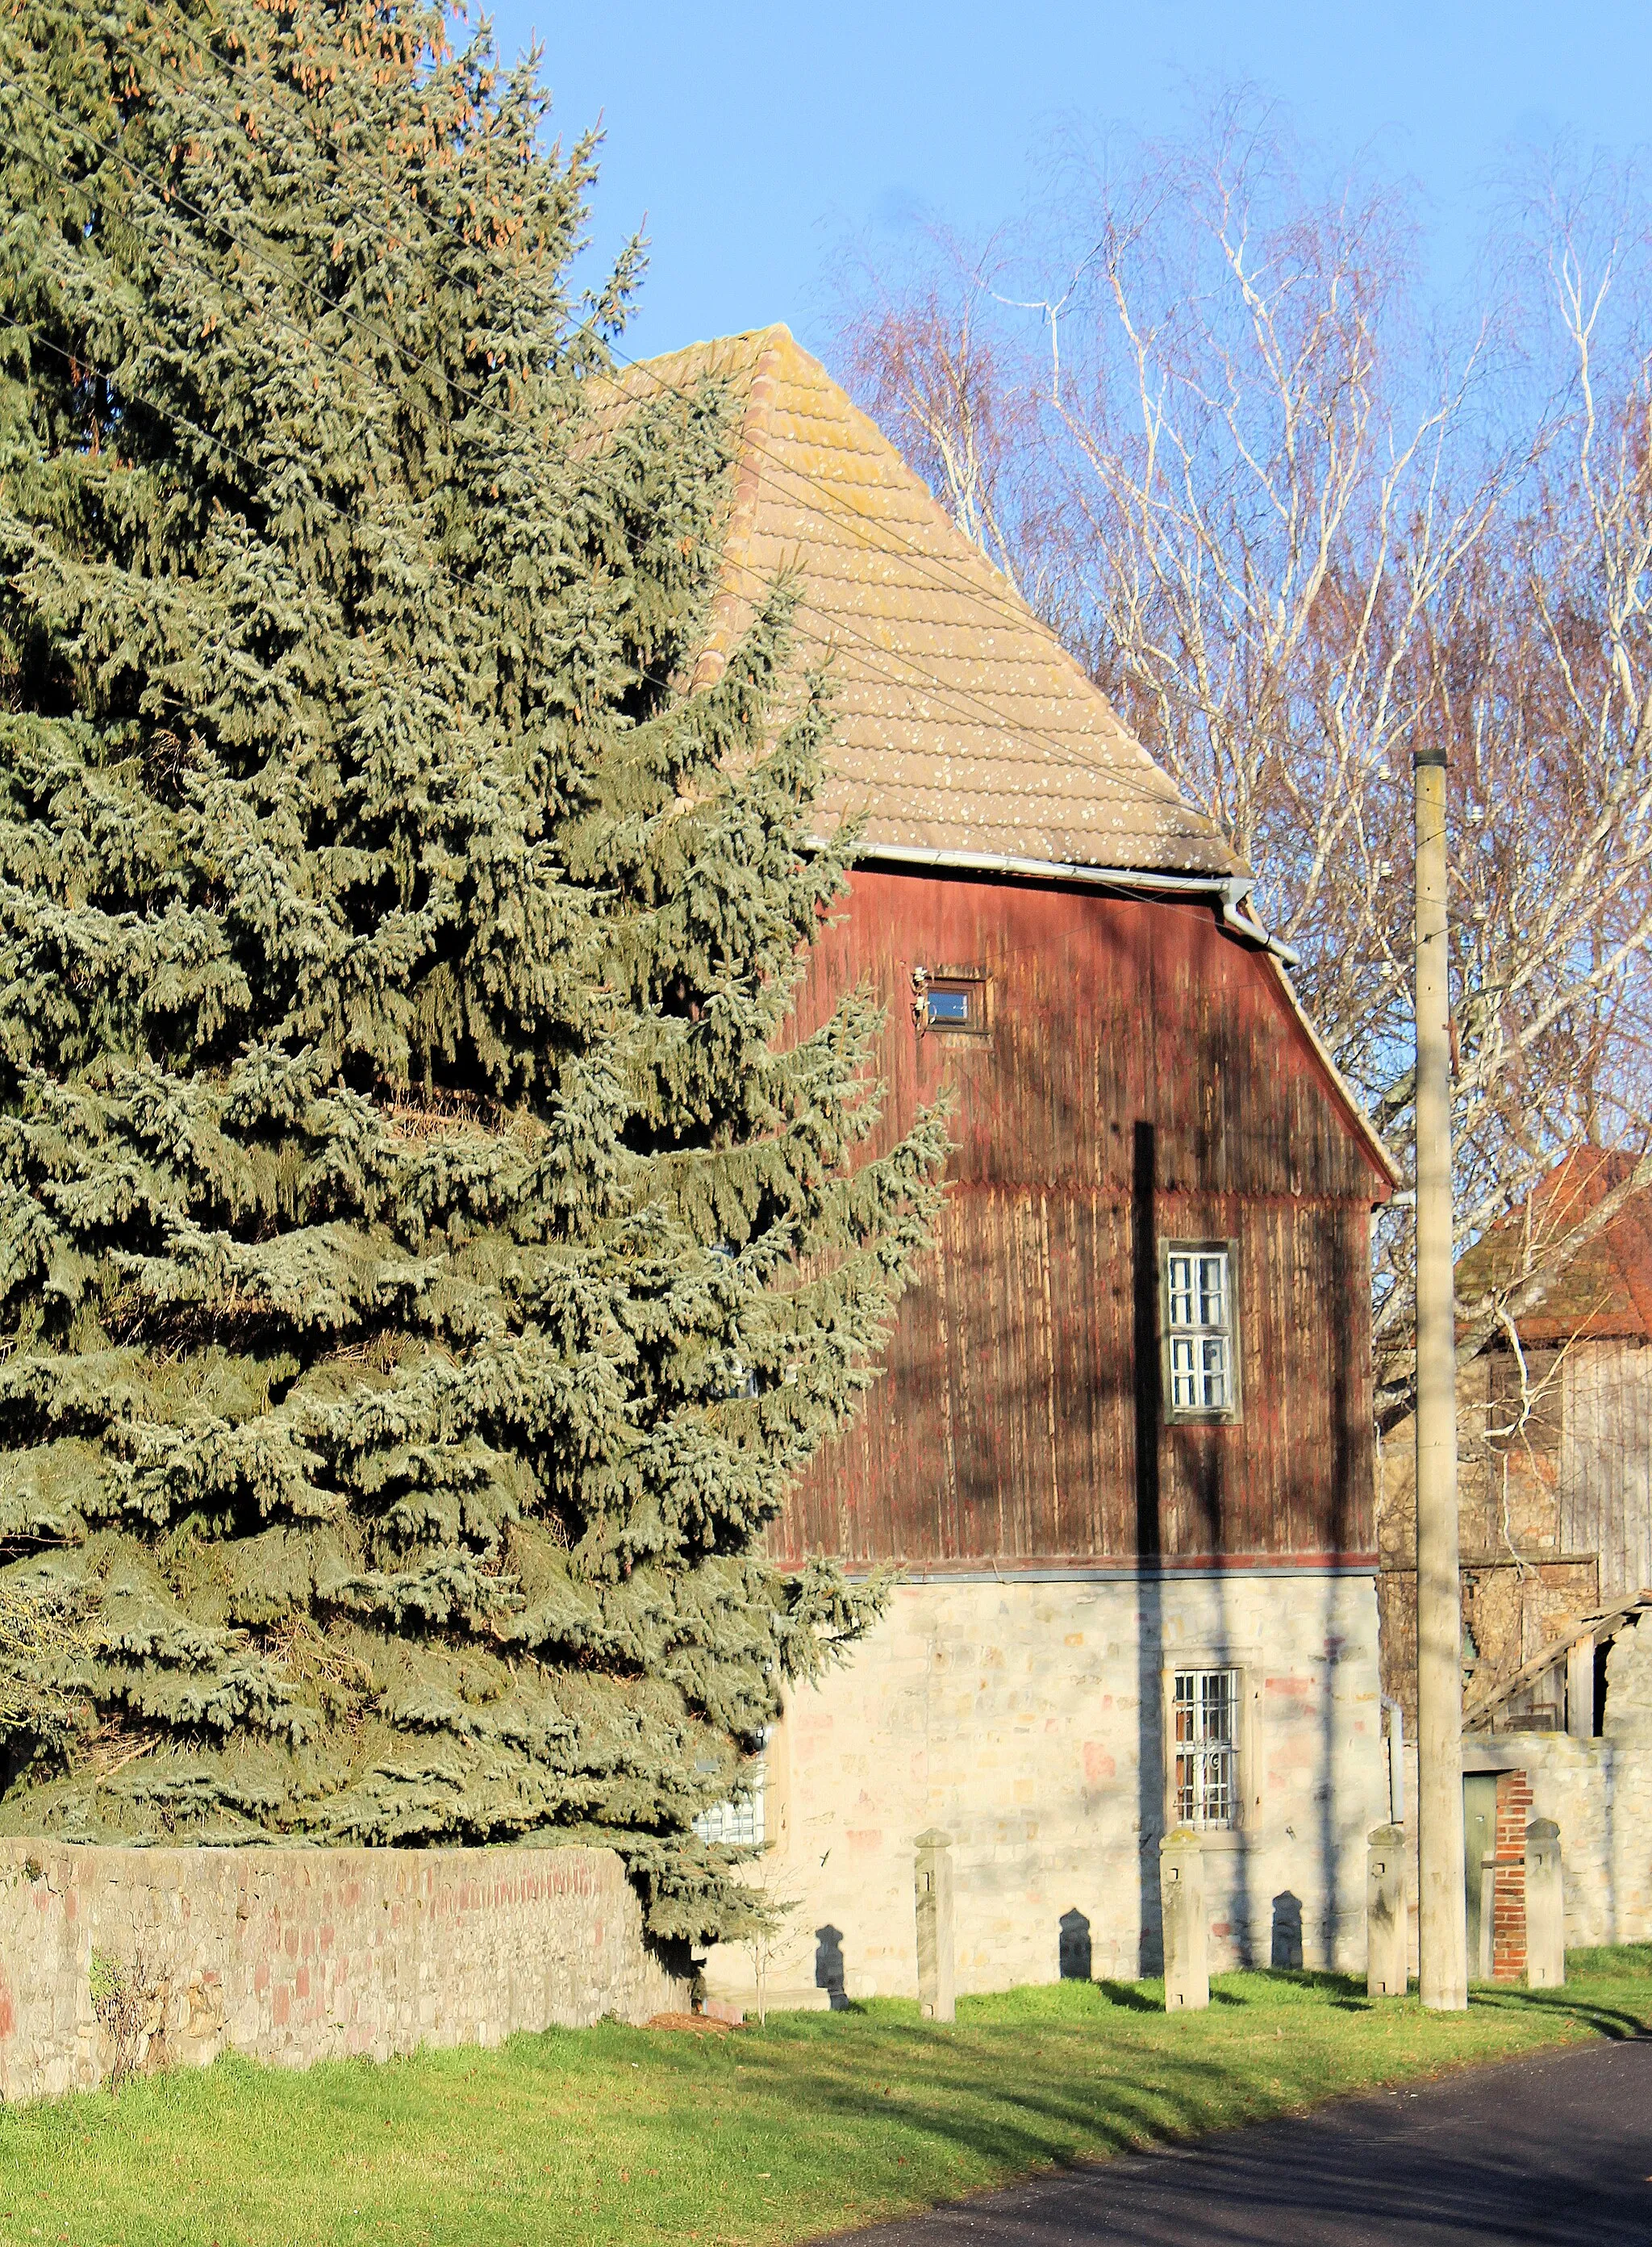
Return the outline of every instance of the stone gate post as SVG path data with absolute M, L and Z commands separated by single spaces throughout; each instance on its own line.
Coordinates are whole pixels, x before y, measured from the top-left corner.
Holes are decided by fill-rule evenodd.
M 918 1974 L 920 2013 L 925 2019 L 950 2023 L 955 2019 L 952 1835 L 933 1828 L 916 1837 L 915 1894 Z
M 1526 1825 L 1525 1852 L 1526 1978 L 1529 1988 L 1561 1987 L 1565 1982 L 1565 1912 L 1559 1827 L 1551 1820 L 1536 1819 Z
M 1166 2011 L 1207 2008 L 1210 1998 L 1207 1958 L 1207 1936 L 1202 1840 L 1196 1828 L 1183 1825 L 1171 1829 L 1160 1841 L 1160 1868 Z
M 1409 1930 L 1406 1891 L 1406 1859 L 1404 1827 L 1397 1823 L 1376 1826 L 1369 1834 L 1366 1902 L 1368 1950 L 1368 1996 L 1403 1996 L 1407 1994 Z

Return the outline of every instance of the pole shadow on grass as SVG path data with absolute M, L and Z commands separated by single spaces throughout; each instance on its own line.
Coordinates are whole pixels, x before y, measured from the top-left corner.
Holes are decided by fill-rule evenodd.
M 1155 1997 L 1135 1984 L 1103 1978 L 1096 1984 L 1109 2003 L 1122 2009 L 1138 2012 L 1161 2014 L 1164 2011 L 1163 1996 Z
M 844 1963 L 842 1946 L 843 1931 L 829 1923 L 815 1929 L 816 1939 L 815 1987 L 827 1991 L 829 2008 L 835 2011 L 847 2010 Z
M 1093 2072 L 1075 2067 L 1053 2080 L 983 2083 L 980 2047 L 934 2038 L 925 2025 L 925 2080 L 918 2092 L 908 2081 L 896 2107 L 880 2089 L 891 2075 L 889 2048 L 882 2044 L 811 2086 L 810 2111 L 854 2120 L 895 2114 L 913 2136 L 1012 2178 L 1054 2163 L 1058 2168 L 1225 2134 L 1209 2158 L 1239 2162 L 1241 2190 L 1264 2206 L 1268 2164 L 1249 2151 L 1246 2109 L 1257 2088 L 1251 2037 L 1219 2043 L 1199 2037 L 1198 2015 L 1178 2018 L 1171 2040 L 1096 2039 L 1089 2048 L 1106 2061 Z M 1273 2009 L 1291 2010 L 1287 1991 L 1300 1988 L 1308 2008 L 1381 2011 L 1355 1977 L 1322 1970 L 1248 1975 L 1244 1983 L 1273 1984 Z M 1272 2093 L 1279 2107 L 1355 2100 L 1385 2087 L 1361 2079 L 1328 2086 L 1311 2047 L 1280 2054 Z M 1497 2009 L 1567 2011 L 1608 2041 L 1639 2038 L 1641 2024 L 1627 2011 L 1556 1992 L 1513 1992 L 1488 2001 Z M 1162 2015 L 1162 2003 L 1137 1985 L 1092 1983 L 1106 2010 Z M 1333 2206 L 1361 2212 L 1355 2167 L 1339 2155 L 1327 2164 L 1327 2187 Z M 1218 2004 L 1255 2008 L 1266 2021 L 1270 1991 L 1242 1986 L 1212 1992 Z M 1230 2235 L 1208 2222 L 1186 2233 L 1216 2243 Z M 1448 2229 L 1460 2205 L 1456 2182 L 1447 2180 Z M 1277 2116 L 1254 2118 L 1264 2133 L 1279 2121 Z M 1533 2060 L 1559 2056 L 1552 2050 L 1518 2055 Z M 969 2189 L 961 2177 L 948 2196 Z M 1471 2189 L 1460 2206 L 1476 2204 Z
M 1509 1985 L 1475 1984 L 1470 1992 L 1470 2005 L 1502 2011 L 1570 2014 L 1608 2041 L 1642 2040 L 1651 2033 L 1633 2013 L 1584 1998 L 1574 1997 L 1567 1988 L 1536 1991 Z

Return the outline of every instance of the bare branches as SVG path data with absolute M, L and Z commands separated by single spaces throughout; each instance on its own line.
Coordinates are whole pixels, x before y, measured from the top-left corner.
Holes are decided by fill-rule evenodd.
M 860 303 L 841 331 L 849 376 L 873 415 L 893 434 L 954 519 L 1020 591 L 1027 591 L 1025 515 L 1034 417 L 1025 399 L 1025 369 L 1012 344 L 978 315 L 988 299 L 986 266 L 969 260 L 948 236 L 932 237 L 937 271 L 898 297 L 868 275 Z
M 873 409 L 922 451 L 952 513 L 1044 610 L 1148 746 L 1258 869 L 1264 912 L 1301 955 L 1296 980 L 1337 1061 L 1403 1156 L 1410 1133 L 1410 754 L 1423 740 L 1451 755 L 1455 1111 L 1458 1200 L 1464 1243 L 1503 1216 L 1577 1142 L 1648 1146 L 1652 1098 L 1646 955 L 1652 947 L 1652 370 L 1650 222 L 1601 174 L 1528 212 L 1518 304 L 1491 304 L 1448 350 L 1420 322 L 1409 206 L 1398 191 L 1360 176 L 1314 186 L 1269 116 L 1235 100 L 1191 141 L 1063 174 L 1044 283 L 997 244 L 990 268 L 946 243 L 914 288 L 879 293 L 850 334 L 851 372 Z M 1385 1414 L 1409 1396 L 1411 1296 L 1409 1218 L 1382 1228 L 1374 1280 Z M 1479 1348 L 1536 1295 L 1518 1292 L 1476 1312 L 1465 1347 Z M 1545 1251 L 1553 1274 L 1599 1228 Z

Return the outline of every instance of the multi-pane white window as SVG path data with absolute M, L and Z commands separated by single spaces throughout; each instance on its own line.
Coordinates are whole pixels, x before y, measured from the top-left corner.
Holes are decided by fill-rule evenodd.
M 1164 1251 L 1165 1338 L 1167 1404 L 1172 1415 L 1232 1417 L 1237 1412 L 1238 1400 L 1232 1255 L 1226 1246 L 1169 1243 Z
M 1239 1799 L 1238 1772 L 1239 1671 L 1225 1668 L 1175 1671 L 1173 1714 L 1174 1798 L 1177 1821 L 1205 1828 L 1225 1828 L 1235 1826 Z
M 761 1753 L 746 1763 L 738 1786 L 728 1798 L 696 1815 L 693 1820 L 693 1831 L 704 1842 L 734 1847 L 761 1847 L 766 1841 L 765 1818 L 766 1759 Z

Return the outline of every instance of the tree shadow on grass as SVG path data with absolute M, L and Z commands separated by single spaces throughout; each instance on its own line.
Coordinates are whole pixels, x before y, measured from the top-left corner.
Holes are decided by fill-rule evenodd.
M 1577 1995 L 1564 1988 L 1539 1991 L 1491 1984 L 1477 1984 L 1471 1990 L 1470 2005 L 1499 2011 L 1562 2014 L 1578 2020 L 1605 2039 L 1614 2041 L 1639 2040 L 1652 2033 L 1633 2012 Z
M 1394 2087 L 1356 2071 L 1350 2080 L 1332 2083 L 1318 2072 L 1311 2046 L 1259 2063 L 1253 2037 L 1205 2042 L 1192 2017 L 1166 2042 L 1141 2043 L 1120 2024 L 1120 2043 L 1083 2039 L 1069 2068 L 1056 2065 L 1035 2082 L 994 2067 L 974 2039 L 923 2026 L 925 2050 L 919 2082 L 894 2042 L 862 2053 L 822 2052 L 823 2066 L 808 2086 L 808 2110 L 862 2123 L 876 2115 L 963 2160 L 981 2180 L 1089 2162 L 1134 2150 L 1186 2142 L 1300 2108 Z M 1383 2011 L 1355 1977 L 1322 1970 L 1280 1970 L 1250 1974 L 1240 1988 L 1212 1991 L 1216 2005 L 1254 2011 L 1264 2031 L 1270 2012 L 1284 2025 L 1300 2002 L 1301 2015 Z M 1607 2041 L 1638 2039 L 1647 2032 L 1627 2009 L 1561 1991 L 1475 1992 L 1475 2009 L 1565 2014 Z M 1103 1981 L 1089 1985 L 1119 2013 L 1164 2017 L 1162 1999 L 1139 1984 Z M 1331 2189 L 1354 2211 L 1360 2206 L 1354 2182 L 1332 2163 Z M 1497 2052 L 1451 2053 L 1439 2055 L 1445 2064 L 1494 2061 Z M 901 2044 L 913 2032 L 903 2022 L 893 2035 Z M 1075 2016 L 1070 2028 L 1082 2039 L 1085 2019 Z M 959 2173 L 954 2191 L 969 2189 L 968 2175 Z M 1106 2015 L 1100 2008 L 1089 2018 L 1101 2029 Z
M 1638 2244 L 1645 2239 L 1642 2188 L 1619 2176 L 1595 2182 L 1588 2156 L 1546 2147 L 1522 2169 L 1512 2164 L 1500 2128 L 1476 2130 L 1471 2111 L 1467 2141 L 1454 2137 L 1449 2159 L 1432 2158 L 1416 2139 L 1414 2107 L 1397 2100 L 1364 2100 L 1344 2108 L 1337 2119 L 1280 2115 L 1257 2130 L 1225 2128 L 1191 2159 L 1155 2165 L 1149 2184 L 1137 2168 L 1121 2176 L 1115 2192 L 1095 2183 L 1041 2182 L 1005 2207 L 1002 2229 L 989 2216 L 981 2231 L 1042 2247 L 1082 2237 L 1130 2237 L 1160 2242 L 1200 2239 L 1215 2247 L 1270 2237 L 1282 2215 L 1312 2216 L 1314 2237 L 1347 2237 L 1339 2223 L 1350 2219 L 1362 2237 L 1380 2237 L 1384 2220 L 1426 2224 L 1430 2236 L 1499 2240 L 1503 2247 L 1550 2247 L 1556 2239 L 1579 2237 Z M 1075 2169 L 1098 2155 L 1205 2134 L 1222 2124 L 1194 2111 L 1180 2130 L 1127 2094 L 1078 2157 L 1055 2152 L 1056 2164 Z M 1024 2169 L 1053 2158 L 1049 2145 L 1033 2150 L 1036 2133 L 1029 2130 Z M 1010 2139 L 1000 2134 L 989 2157 L 1015 2159 Z M 1178 2080 L 1182 2091 L 1195 2089 L 1202 2070 L 1188 2069 Z M 971 2132 L 976 2151 L 987 2147 Z
M 1164 2011 L 1162 1993 L 1157 1998 L 1148 1991 L 1135 1984 L 1102 1978 L 1095 1985 L 1104 1994 L 1109 2004 L 1137 2012 L 1157 2013 Z

